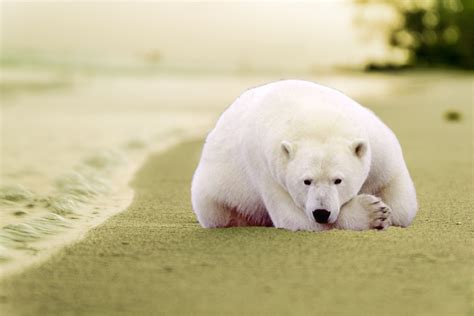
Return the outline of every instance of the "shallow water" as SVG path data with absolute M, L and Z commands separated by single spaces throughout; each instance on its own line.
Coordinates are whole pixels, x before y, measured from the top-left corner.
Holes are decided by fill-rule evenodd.
M 6 274 L 40 261 L 62 246 L 79 238 L 91 228 L 99 224 L 112 215 L 126 208 L 133 198 L 133 193 L 127 183 L 146 157 L 152 152 L 163 150 L 187 138 L 202 138 L 211 127 L 221 112 L 245 89 L 279 79 L 272 75 L 186 75 L 160 74 L 136 76 L 120 76 L 60 73 L 46 70 L 34 71 L 22 68 L 1 71 L 1 128 L 0 213 L 0 273 Z M 376 107 L 378 98 L 393 97 L 400 93 L 408 93 L 422 82 L 425 89 L 427 78 L 448 90 L 452 87 L 467 89 L 472 82 L 472 77 L 458 75 L 451 77 L 441 74 L 381 75 L 327 73 L 320 75 L 301 75 L 297 77 L 320 82 L 341 90 L 357 100 L 376 100 L 371 104 Z

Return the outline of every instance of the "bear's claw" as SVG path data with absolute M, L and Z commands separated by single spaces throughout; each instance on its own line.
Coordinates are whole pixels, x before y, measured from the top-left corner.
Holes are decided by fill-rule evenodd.
M 360 202 L 362 207 L 368 212 L 369 228 L 374 229 L 383 230 L 391 225 L 391 208 L 387 205 L 378 197 L 371 195 L 365 194 L 360 196 Z
M 391 224 L 391 220 L 390 218 L 391 214 L 391 210 L 389 206 L 384 203 L 380 200 L 375 204 L 371 203 L 369 205 L 369 211 L 371 214 L 370 219 L 371 217 L 371 220 L 370 227 L 375 229 L 382 230 L 390 226 Z M 373 206 L 376 205 L 375 209 Z M 381 206 L 378 205 L 381 203 Z

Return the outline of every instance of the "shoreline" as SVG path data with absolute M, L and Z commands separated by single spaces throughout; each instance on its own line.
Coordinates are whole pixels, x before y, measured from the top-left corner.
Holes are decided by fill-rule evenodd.
M 0 280 L 12 276 L 19 274 L 30 267 L 37 266 L 48 260 L 53 255 L 58 252 L 63 248 L 80 241 L 86 236 L 89 231 L 102 224 L 112 217 L 128 209 L 133 201 L 135 193 L 130 184 L 136 174 L 151 155 L 163 153 L 180 143 L 188 141 L 191 138 L 199 137 L 204 131 L 192 132 L 173 137 L 169 137 L 158 144 L 142 153 L 138 159 L 136 158 L 128 167 L 112 177 L 115 185 L 112 193 L 103 195 L 96 198 L 85 204 L 88 211 L 81 211 L 81 214 L 75 215 L 78 219 L 68 219 L 54 213 L 45 214 L 45 218 L 52 218 L 52 225 L 65 226 L 61 227 L 48 226 L 51 232 L 46 234 L 43 238 L 36 240 L 22 242 L 21 248 L 7 247 L 3 246 L 4 258 L 4 262 L 0 262 Z M 13 235 L 11 244 L 15 242 L 15 238 L 20 238 Z M 100 213 L 92 210 L 100 208 Z M 44 218 L 36 218 L 37 221 Z M 25 225 L 22 223 L 14 225 Z

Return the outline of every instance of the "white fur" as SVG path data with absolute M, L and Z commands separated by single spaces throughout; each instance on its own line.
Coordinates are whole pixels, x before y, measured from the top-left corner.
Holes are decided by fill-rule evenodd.
M 220 227 L 250 225 L 271 225 L 292 230 L 311 230 L 316 231 L 333 228 L 361 230 L 373 228 L 384 228 L 390 225 L 409 226 L 418 210 L 415 189 L 406 166 L 399 143 L 393 132 L 370 111 L 338 91 L 310 82 L 295 80 L 287 80 L 272 83 L 246 91 L 224 112 L 207 138 L 192 184 L 192 205 L 202 227 Z M 313 215 L 315 209 L 324 209 L 331 212 L 327 223 L 318 224 Z M 310 185 L 303 184 L 305 179 L 312 180 Z M 341 184 L 335 184 L 335 179 L 342 179 Z

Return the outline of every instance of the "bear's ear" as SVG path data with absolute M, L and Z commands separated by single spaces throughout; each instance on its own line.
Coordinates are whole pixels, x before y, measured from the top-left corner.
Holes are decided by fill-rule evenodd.
M 352 145 L 352 150 L 355 154 L 357 157 L 362 158 L 365 154 L 367 151 L 368 146 L 366 141 L 362 139 L 358 139 L 354 141 Z
M 281 148 L 286 157 L 289 159 L 293 158 L 294 152 L 294 147 L 290 142 L 286 141 L 282 141 L 281 144 Z

